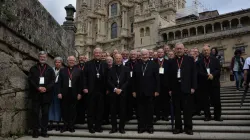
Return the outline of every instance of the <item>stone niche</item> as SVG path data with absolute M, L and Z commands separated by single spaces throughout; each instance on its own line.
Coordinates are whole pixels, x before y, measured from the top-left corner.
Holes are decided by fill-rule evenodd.
M 70 55 L 74 55 L 75 50 L 74 47 L 74 35 L 67 24 L 67 29 L 57 23 L 54 19 L 39 2 L 38 0 L 0 0 L 0 73 L 0 136 L 21 135 L 28 131 L 30 127 L 30 109 L 31 103 L 29 89 L 27 80 L 30 68 L 38 61 L 38 51 L 44 50 L 48 52 L 48 62 L 52 67 L 54 57 L 59 56 L 65 59 Z

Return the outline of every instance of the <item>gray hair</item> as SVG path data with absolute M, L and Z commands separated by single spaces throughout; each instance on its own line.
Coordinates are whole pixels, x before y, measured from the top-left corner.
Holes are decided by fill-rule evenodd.
M 70 57 L 73 57 L 75 62 L 76 60 L 77 59 L 73 56 L 68 56 L 67 60 L 69 60 Z
M 37 54 L 40 56 L 41 55 L 47 55 L 47 52 L 45 51 L 41 51 Z
M 141 53 L 146 52 L 144 53 L 148 53 L 150 52 L 146 49 L 141 49 Z
M 63 59 L 60 57 L 56 57 L 55 59 L 54 57 L 54 62 L 59 61 L 63 62 Z
M 92 51 L 95 52 L 98 50 L 100 50 L 101 54 L 102 53 L 102 49 L 100 48 L 96 48 Z
M 179 42 L 175 44 L 175 47 L 179 45 L 183 46 L 184 48 L 184 44 L 180 42 Z

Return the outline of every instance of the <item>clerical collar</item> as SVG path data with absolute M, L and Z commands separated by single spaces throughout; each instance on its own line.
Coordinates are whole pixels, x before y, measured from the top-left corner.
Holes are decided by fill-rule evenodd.
M 163 61 L 163 58 L 158 58 L 159 61 Z
M 121 65 L 120 63 L 119 65 L 117 64 L 115 65 L 118 67 L 122 66 Z
M 39 63 L 38 64 L 38 65 L 43 67 L 44 65 L 45 67 L 45 64 Z
M 79 62 L 80 66 L 84 66 L 85 63 L 80 63 Z
M 95 60 L 96 63 L 100 63 L 100 60 Z
M 55 70 L 58 71 L 61 69 L 59 67 L 58 70 L 55 66 Z
M 176 56 L 177 59 L 182 59 L 183 55 L 181 56 Z
M 142 60 L 143 64 L 147 64 L 149 60 L 145 60 L 147 61 L 143 61 Z

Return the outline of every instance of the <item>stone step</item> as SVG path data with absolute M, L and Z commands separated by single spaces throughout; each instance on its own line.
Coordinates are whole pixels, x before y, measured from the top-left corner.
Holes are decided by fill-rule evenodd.
M 243 93 L 238 93 L 240 94 L 222 94 L 219 96 L 224 97 L 242 97 L 243 95 Z M 248 97 L 250 96 L 250 95 L 249 93 L 248 95 L 245 96 Z
M 241 100 L 243 98 L 239 96 L 240 97 L 221 97 L 221 100 Z M 246 98 L 244 98 L 250 100 L 250 96 L 246 96 Z
M 241 106 L 243 107 L 237 106 L 232 106 L 230 107 L 222 107 L 222 110 L 250 110 L 250 107 L 248 106 Z M 211 111 L 213 108 L 214 107 L 210 107 Z
M 171 140 L 175 139 L 182 140 L 216 140 L 214 139 L 219 140 L 249 140 L 250 134 L 238 133 L 216 133 L 198 132 L 194 132 L 194 135 L 190 136 L 191 135 L 182 134 L 174 135 L 170 132 L 155 132 L 154 134 L 142 133 L 144 134 L 139 134 L 135 131 L 126 131 L 126 134 L 114 133 L 116 134 L 109 134 L 109 131 L 104 131 L 103 133 L 99 133 L 91 134 L 86 130 L 77 130 L 75 131 L 77 132 L 73 133 L 68 132 L 62 133 L 56 131 L 52 131 L 48 133 L 49 135 L 53 136 L 57 136 L 76 137 L 95 138 L 107 138 L 114 139 L 112 138 L 129 139 L 156 139 Z
M 239 106 L 240 108 L 240 103 L 222 103 L 220 104 L 224 107 L 225 106 L 229 107 L 230 106 Z M 243 106 L 250 106 L 250 103 L 244 103 Z
M 241 99 L 235 100 L 227 100 L 221 99 L 221 103 L 240 103 L 241 101 Z M 249 99 L 245 99 L 244 102 L 246 103 L 250 103 L 250 100 Z

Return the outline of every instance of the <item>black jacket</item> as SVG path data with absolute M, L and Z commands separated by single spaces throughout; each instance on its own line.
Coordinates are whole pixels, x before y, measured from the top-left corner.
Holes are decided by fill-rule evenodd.
M 55 75 L 54 71 L 48 64 L 44 64 L 44 68 L 46 65 L 46 69 L 44 71 L 43 75 L 45 84 L 43 85 L 39 85 L 40 77 L 40 72 L 39 65 L 41 64 L 37 64 L 31 67 L 29 72 L 28 79 L 30 91 L 31 96 L 32 100 L 39 100 L 40 96 L 41 97 L 43 98 L 43 102 L 48 103 L 52 100 L 52 94 L 55 81 Z M 44 87 L 46 88 L 46 92 L 44 93 L 40 93 L 38 90 L 39 87 Z M 39 95 L 42 94 L 42 96 Z M 41 71 L 43 70 L 42 68 Z
M 208 57 L 210 58 L 210 65 L 209 63 L 210 72 L 213 76 L 213 80 L 208 80 L 208 75 L 205 64 L 204 59 L 204 57 L 201 58 L 198 63 L 199 63 L 198 66 L 198 70 L 199 86 L 201 86 L 203 88 L 213 85 L 211 86 L 216 87 L 220 87 L 220 63 L 218 59 L 212 56 Z
M 117 74 L 116 70 L 116 66 L 114 66 L 109 70 L 108 75 L 108 83 L 109 91 L 112 91 L 113 92 L 115 88 L 117 88 L 121 89 L 123 94 L 127 93 L 127 89 L 130 77 L 130 73 L 129 69 L 125 66 L 121 65 L 120 68 L 121 66 L 120 77 L 119 75 L 115 75 Z M 118 81 L 117 83 L 118 79 L 117 76 L 119 76 L 119 87 L 118 85 Z
M 159 73 L 160 81 L 160 92 L 163 93 L 164 91 L 164 94 L 168 92 L 169 91 L 168 78 L 169 64 L 168 65 L 169 61 L 169 60 L 163 58 L 163 62 L 162 66 L 164 69 L 164 74 L 161 74 Z M 159 71 L 161 66 L 160 66 L 161 64 L 162 63 L 157 60 L 159 59 L 155 59 L 154 61 L 158 66 L 159 70 L 158 68 L 158 71 L 161 72 Z
M 143 94 L 146 96 L 154 96 L 154 93 L 157 92 L 159 93 L 160 89 L 160 88 L 159 69 L 156 63 L 153 61 L 148 60 L 147 63 L 147 67 L 145 71 L 144 76 L 143 75 L 142 66 L 143 68 L 143 63 L 142 61 L 137 63 L 134 68 L 133 77 L 133 92 L 136 92 L 138 96 Z
M 193 58 L 188 56 L 183 56 L 183 60 L 180 70 L 181 68 L 181 91 L 186 94 L 191 93 L 191 89 L 196 89 L 197 87 L 197 72 L 196 65 Z M 176 58 L 169 60 L 169 69 L 168 73 L 169 81 L 169 90 L 173 92 L 178 92 L 178 91 L 180 87 L 178 87 L 179 83 L 177 76 L 178 67 L 177 60 L 177 56 Z M 180 61 L 179 62 L 180 64 Z
M 59 89 L 58 94 L 61 93 L 63 97 L 64 96 L 68 96 L 69 94 L 73 96 L 70 97 L 74 97 L 76 100 L 78 94 L 82 94 L 81 89 L 81 71 L 78 67 L 74 66 L 76 67 L 73 67 L 71 74 L 72 74 L 71 84 L 72 88 L 71 86 L 72 90 L 71 93 L 67 93 L 69 92 L 69 78 L 70 80 L 69 71 L 68 73 L 69 69 L 70 68 L 66 67 L 60 70 L 58 82 L 59 86 Z
M 95 84 L 96 74 L 97 74 L 95 64 L 95 60 L 90 60 L 92 61 L 89 61 L 85 63 L 84 72 L 83 85 L 84 83 L 83 89 L 88 89 L 88 92 L 91 93 L 93 92 L 95 87 L 94 88 Z M 107 89 L 107 82 L 108 68 L 108 64 L 104 61 L 100 61 L 100 71 L 99 69 L 101 80 L 101 88 L 100 90 L 104 92 L 102 93 L 105 93 Z

